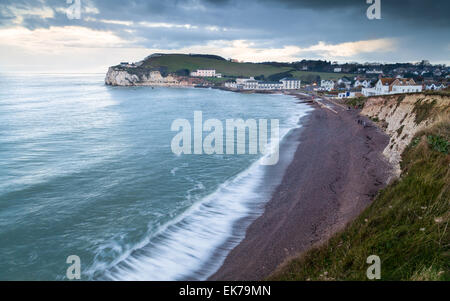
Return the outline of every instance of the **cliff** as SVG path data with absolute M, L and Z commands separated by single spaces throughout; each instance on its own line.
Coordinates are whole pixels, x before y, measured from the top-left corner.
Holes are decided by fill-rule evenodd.
M 372 97 L 366 100 L 362 114 L 369 116 L 385 131 L 391 136 L 391 141 L 384 151 L 384 155 L 393 163 L 399 165 L 399 177 L 379 192 L 369 207 L 364 210 L 361 215 L 351 222 L 341 231 L 335 234 L 325 243 L 296 256 L 279 267 L 267 280 L 321 280 L 355 280 L 359 281 L 368 280 L 375 257 L 380 264 L 379 280 L 419 280 L 450 281 L 449 243 L 448 226 L 450 219 L 450 110 L 450 98 L 446 92 L 432 94 L 428 93 Z
M 369 117 L 379 125 L 391 138 L 389 143 L 383 153 L 396 170 L 396 176 L 400 176 L 400 167 L 401 155 L 405 149 L 411 142 L 415 135 L 422 130 L 430 127 L 442 117 L 450 115 L 450 96 L 443 94 L 410 94 L 383 96 L 377 96 L 368 98 L 361 113 Z
M 194 84 L 194 83 L 187 80 L 182 77 L 178 77 L 173 75 L 168 74 L 167 76 L 163 76 L 160 71 L 156 70 L 143 70 L 140 68 L 125 68 L 115 66 L 117 67 L 111 67 L 109 68 L 105 78 L 105 84 L 109 85 L 118 86 L 186 86 L 190 86 Z

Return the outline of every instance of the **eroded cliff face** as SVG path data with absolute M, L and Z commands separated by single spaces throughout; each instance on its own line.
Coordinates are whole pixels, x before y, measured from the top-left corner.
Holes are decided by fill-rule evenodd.
M 130 74 L 126 71 L 122 70 L 117 70 L 112 67 L 110 67 L 107 73 L 105 78 L 105 82 L 107 85 L 120 86 L 132 86 L 137 84 L 140 80 L 138 76 L 133 74 Z
M 105 78 L 105 82 L 107 85 L 120 86 L 187 86 L 186 82 L 179 80 L 176 76 L 169 75 L 165 77 L 161 75 L 160 71 L 150 71 L 136 74 L 128 72 L 127 70 L 110 67 L 107 73 Z
M 450 97 L 437 95 L 413 94 L 405 94 L 403 95 L 397 95 L 370 97 L 367 101 L 361 114 L 368 116 L 378 124 L 391 138 L 388 146 L 384 149 L 383 154 L 387 159 L 395 168 L 396 177 L 400 175 L 400 167 L 401 155 L 414 137 L 416 133 L 432 125 L 440 114 L 449 113 Z

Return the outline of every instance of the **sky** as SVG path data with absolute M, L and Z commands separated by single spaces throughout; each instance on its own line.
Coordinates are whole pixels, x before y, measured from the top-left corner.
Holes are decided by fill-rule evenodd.
M 174 53 L 193 53 L 214 54 L 243 61 L 254 62 L 274 61 L 289 62 L 305 59 L 318 59 L 342 62 L 415 62 L 426 59 L 435 64 L 450 64 L 450 1 L 444 0 L 244 0 L 129 0 L 0 0 L 0 72 L 105 72 L 107 67 L 123 61 L 138 61 L 155 52 Z M 367 11 L 373 1 L 381 2 L 380 19 L 368 19 Z

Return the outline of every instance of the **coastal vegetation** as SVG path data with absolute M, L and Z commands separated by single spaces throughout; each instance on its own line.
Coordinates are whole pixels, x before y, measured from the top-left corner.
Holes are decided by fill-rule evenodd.
M 378 193 L 371 205 L 363 211 L 361 215 L 339 232 L 331 237 L 326 243 L 310 250 L 282 264 L 268 279 L 273 280 L 368 280 L 366 272 L 369 265 L 365 262 L 370 255 L 378 255 L 381 260 L 381 280 L 450 280 L 450 231 L 449 227 L 450 211 L 450 157 L 449 153 L 450 139 L 450 117 L 447 111 L 436 112 L 435 105 L 431 106 L 431 102 L 427 102 L 426 108 L 419 102 L 414 108 L 416 116 L 420 119 L 432 117 L 433 124 L 416 133 L 402 154 L 400 163 L 401 173 L 400 177 Z
M 345 103 L 350 106 L 354 108 L 358 108 L 359 109 L 363 108 L 366 101 L 367 101 L 367 97 L 357 97 L 355 98 L 351 98 L 347 99 Z
M 413 113 L 415 113 L 415 120 L 416 124 L 419 124 L 430 116 L 432 110 L 435 105 L 436 105 L 437 101 L 434 99 L 433 101 L 429 102 L 423 102 L 423 99 L 420 99 L 416 101 L 414 108 Z
M 284 77 L 294 77 L 300 79 L 306 83 L 311 83 L 319 79 L 331 79 L 336 80 L 343 76 L 350 76 L 350 74 L 323 72 L 300 71 L 286 64 L 271 64 L 255 63 L 235 62 L 227 60 L 217 56 L 207 55 L 166 54 L 165 54 L 150 57 L 144 60 L 141 66 L 134 68 L 126 68 L 127 71 L 134 74 L 145 72 L 149 70 L 159 70 L 164 76 L 168 73 L 184 76 L 190 75 L 189 73 L 198 69 L 214 69 L 226 78 L 245 77 L 254 77 L 261 80 L 277 81 Z
M 222 73 L 224 76 L 245 77 L 263 75 L 267 77 L 274 74 L 291 70 L 290 68 L 284 67 L 277 67 L 268 65 L 252 63 L 240 63 L 227 61 L 227 60 L 211 58 L 202 56 L 193 56 L 181 54 L 168 54 L 159 56 L 146 59 L 141 67 L 146 68 L 153 68 L 166 67 L 169 73 L 174 73 L 182 69 L 186 69 L 191 72 L 200 69 L 215 69 L 218 73 Z

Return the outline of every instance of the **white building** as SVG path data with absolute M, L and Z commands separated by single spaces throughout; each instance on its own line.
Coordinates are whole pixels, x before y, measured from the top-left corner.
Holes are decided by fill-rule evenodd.
M 342 78 L 338 80 L 338 83 L 337 81 L 338 86 L 343 84 L 345 87 L 345 89 L 349 89 L 351 88 L 351 84 L 352 84 L 351 80 L 344 78 Z
M 282 89 L 287 90 L 296 89 L 300 89 L 301 87 L 301 80 L 293 78 L 284 78 L 280 80 L 283 86 Z
M 238 84 L 238 89 L 251 90 L 257 90 L 259 86 L 259 82 L 256 80 L 252 79 L 246 81 L 242 84 Z
M 225 87 L 233 89 L 244 90 L 283 90 L 300 89 L 301 81 L 297 79 L 291 78 L 284 78 L 277 82 L 263 82 L 255 80 L 252 76 L 249 78 L 238 78 L 233 82 L 226 82 Z
M 361 80 L 357 79 L 354 84 L 354 88 L 361 87 L 365 88 L 369 88 L 370 86 L 370 81 L 366 80 Z
M 341 72 L 342 70 L 342 68 L 338 67 L 336 68 L 334 68 L 334 72 L 337 73 Z
M 253 90 L 257 88 L 258 81 L 255 80 L 254 77 L 249 77 L 251 78 L 238 78 L 233 82 L 227 82 L 225 83 L 225 87 L 233 89 L 240 89 L 249 90 Z
M 283 83 L 279 82 L 258 82 L 257 86 L 257 90 L 281 90 L 283 87 Z
M 345 91 L 347 92 L 342 92 L 338 93 L 338 98 L 342 99 L 345 98 L 353 98 L 357 96 L 358 95 L 356 94 L 361 92 L 349 91 Z
M 380 95 L 396 94 L 407 93 L 422 92 L 422 85 L 417 85 L 413 79 L 407 79 L 387 78 L 383 78 L 379 79 L 374 88 L 363 88 L 362 91 L 363 95 L 367 96 Z
M 367 69 L 366 74 L 383 74 L 383 71 L 382 70 L 378 70 L 374 69 L 372 70 L 368 70 Z
M 335 85 L 334 81 L 330 80 L 321 80 L 321 82 L 320 89 L 322 90 L 329 91 L 333 90 Z
M 219 73 L 216 73 L 216 70 L 212 69 L 199 69 L 195 71 L 190 73 L 190 76 L 195 77 L 216 77 L 220 78 L 223 76 Z
M 438 85 L 440 84 L 431 83 L 433 84 L 429 84 L 425 85 L 425 90 L 432 90 L 436 91 L 441 90 L 446 88 L 447 87 L 443 84 Z

